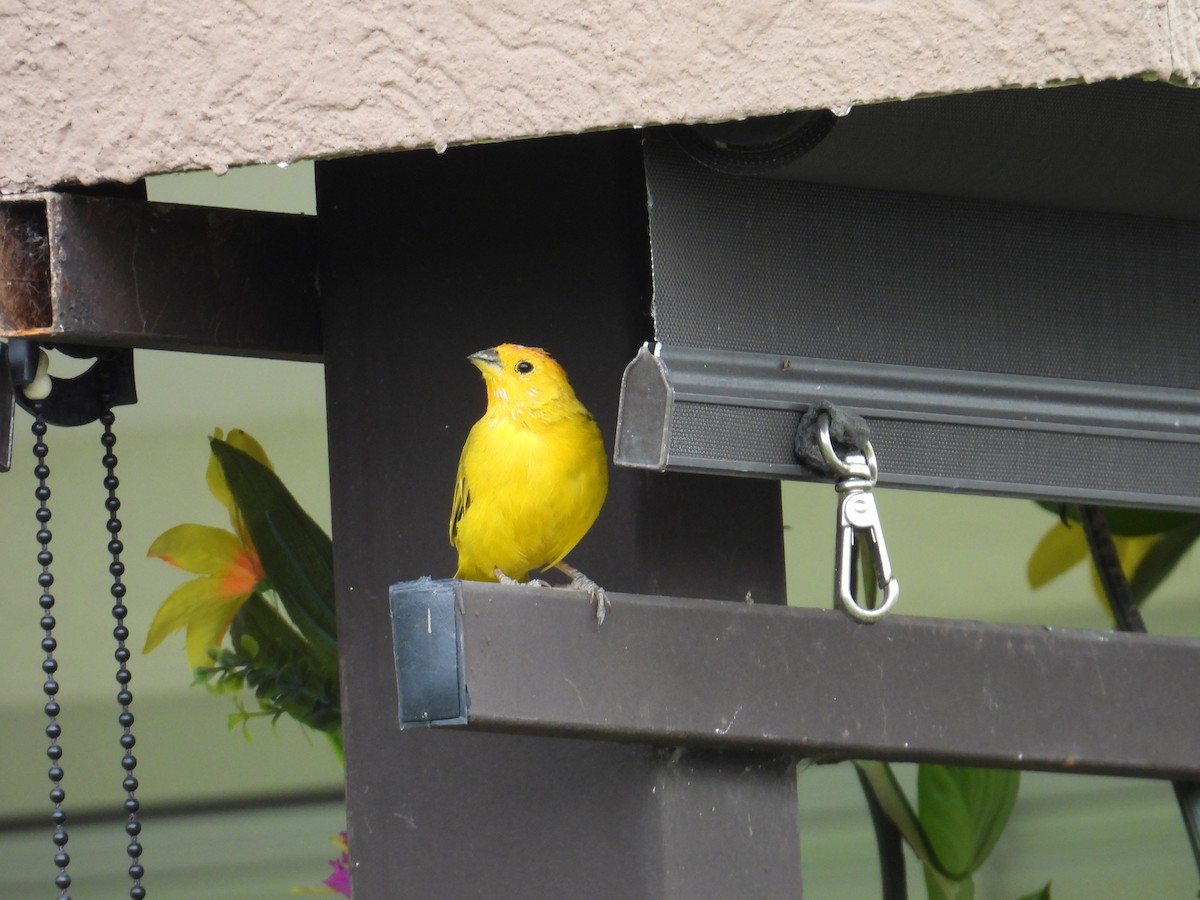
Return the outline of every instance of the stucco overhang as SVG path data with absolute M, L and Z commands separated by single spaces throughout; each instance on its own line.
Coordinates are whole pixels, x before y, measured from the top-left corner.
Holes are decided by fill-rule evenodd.
M 421 2 L 322 3 L 311 0 L 225 0 L 202 4 L 172 0 L 82 3 L 65 0 L 12 0 L 0 22 L 0 191 L 23 191 L 69 181 L 133 180 L 145 174 L 344 155 L 668 122 L 715 121 L 784 111 L 1070 79 L 1097 80 L 1145 73 L 1190 81 L 1200 78 L 1200 0 L 845 0 L 839 3 L 768 0 L 579 3 L 575 0 L 425 0 Z

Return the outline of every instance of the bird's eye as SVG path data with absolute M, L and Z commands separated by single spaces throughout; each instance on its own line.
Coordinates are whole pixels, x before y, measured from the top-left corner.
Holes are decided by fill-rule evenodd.
M 527 374 L 532 371 L 534 367 L 532 363 L 526 360 L 521 360 L 515 367 L 517 372 L 521 374 Z

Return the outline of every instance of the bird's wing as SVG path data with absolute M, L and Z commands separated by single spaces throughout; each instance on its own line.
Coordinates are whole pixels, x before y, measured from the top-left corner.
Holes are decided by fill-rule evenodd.
M 457 539 L 458 525 L 469 506 L 471 501 L 470 494 L 463 466 L 460 462 L 455 484 L 455 489 L 449 526 L 449 534 L 451 546 L 457 547 Z

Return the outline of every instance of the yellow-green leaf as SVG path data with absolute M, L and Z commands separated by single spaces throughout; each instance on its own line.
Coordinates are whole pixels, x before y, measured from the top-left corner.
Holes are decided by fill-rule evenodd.
M 174 590 L 158 609 L 148 630 L 143 652 L 148 653 L 160 644 L 173 631 L 186 627 L 187 631 L 186 647 L 189 664 L 193 669 L 210 663 L 209 648 L 219 646 L 234 616 L 245 600 L 245 596 L 228 597 L 221 594 L 219 577 L 199 577 L 186 582 Z
M 218 427 L 210 440 L 221 441 L 253 458 L 273 472 L 273 465 L 260 443 L 246 432 L 240 429 L 233 429 L 226 437 Z M 237 525 L 237 511 L 223 469 L 215 455 L 211 455 L 206 471 L 206 483 L 210 491 L 228 510 L 232 521 Z
M 147 552 L 147 556 L 160 558 L 168 563 L 193 574 L 218 575 L 243 551 L 243 547 L 234 534 L 226 530 L 199 524 L 182 524 L 166 530 L 155 540 Z
M 1081 527 L 1077 525 L 1066 525 L 1060 522 L 1050 528 L 1039 541 L 1027 563 L 1027 578 L 1031 588 L 1038 588 L 1061 575 L 1085 559 L 1088 552 L 1085 536 Z

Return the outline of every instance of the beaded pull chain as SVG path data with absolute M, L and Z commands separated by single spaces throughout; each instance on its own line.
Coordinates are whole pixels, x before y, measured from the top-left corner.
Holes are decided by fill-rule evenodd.
M 31 429 L 35 438 L 33 453 L 37 461 L 33 472 L 39 483 L 34 494 L 39 503 L 36 515 L 38 526 L 36 537 L 40 547 L 36 560 L 42 568 L 37 580 L 40 590 L 39 605 L 42 611 L 40 625 L 44 632 L 41 646 L 46 655 L 41 667 L 46 677 L 43 687 L 47 700 L 44 710 L 49 720 L 45 730 L 49 741 L 47 755 L 51 763 L 48 774 L 52 786 L 48 797 L 54 805 L 50 820 L 55 828 L 52 840 L 56 848 L 54 863 L 58 871 L 54 879 L 60 900 L 69 900 L 70 876 L 67 871 L 70 860 L 65 848 L 68 840 L 64 807 L 65 792 L 61 785 L 64 775 L 61 761 L 63 750 L 59 742 L 62 731 L 58 718 L 62 710 L 56 698 L 59 688 L 56 678 L 58 663 L 53 656 L 58 644 L 52 633 L 57 623 L 52 613 L 56 598 L 49 592 L 55 580 L 49 568 L 54 560 L 49 547 L 52 537 L 47 525 L 52 515 L 48 503 L 51 493 L 47 483 L 49 468 L 46 462 L 48 448 L 44 439 L 47 429 L 40 402 L 34 404 L 35 418 Z
M 115 418 L 111 408 L 112 397 L 107 388 L 107 379 L 102 377 L 100 398 L 104 409 L 99 418 L 103 431 L 100 441 L 104 451 L 101 462 L 105 470 L 103 485 L 107 492 L 105 507 L 109 515 L 106 527 L 110 537 L 107 548 L 112 558 L 108 569 L 113 581 L 110 590 L 113 600 L 112 614 L 116 622 L 113 633 L 117 645 L 114 656 L 118 664 L 116 679 L 118 684 L 117 701 L 121 709 L 117 719 L 123 730 L 119 741 L 123 752 L 121 763 L 124 774 L 122 785 L 127 797 L 123 805 L 128 817 L 124 828 L 128 837 L 127 853 L 131 860 L 128 873 L 133 883 L 128 894 L 134 900 L 145 900 L 146 891 L 140 880 L 144 877 L 144 869 L 140 862 L 142 847 L 139 840 L 141 824 L 138 818 L 141 803 L 134 797 L 139 783 L 133 774 L 137 761 L 131 751 L 137 742 L 132 732 L 134 717 L 129 708 L 134 700 L 129 686 L 132 677 L 127 665 L 131 654 L 126 644 L 130 633 L 124 622 L 128 610 L 125 604 L 126 587 L 121 580 L 126 568 L 120 558 L 124 548 L 119 536 L 122 525 L 117 513 L 121 505 L 116 492 L 120 482 L 114 471 L 118 461 L 113 451 L 117 440 L 112 428 Z
M 116 470 L 113 395 L 107 370 L 99 372 L 102 460 L 107 518 L 110 588 L 113 604 L 117 696 L 120 712 L 117 718 L 122 731 L 119 741 L 122 752 L 125 828 L 129 840 L 126 851 L 131 861 L 128 871 L 132 884 L 128 894 L 134 900 L 144 900 L 141 834 L 140 804 L 135 795 L 139 783 L 133 773 L 138 761 L 131 751 L 137 742 L 131 728 L 134 724 L 129 659 L 126 597 L 125 568 L 121 558 L 124 547 L 119 537 L 122 525 L 117 515 L 120 508 Z M 44 633 L 41 646 L 46 655 L 42 664 L 47 725 L 50 790 L 49 798 L 54 805 L 51 817 L 55 830 L 52 837 L 56 850 L 53 860 L 58 871 L 53 881 L 60 900 L 68 900 L 71 877 L 67 870 L 70 860 L 65 848 L 68 841 L 63 780 L 60 710 L 58 691 L 55 628 L 52 563 L 49 501 L 50 497 L 47 436 L 47 418 L 53 418 L 40 399 L 27 406 L 34 414 L 33 424 L 37 510 L 37 530 L 41 619 L 39 623 Z

